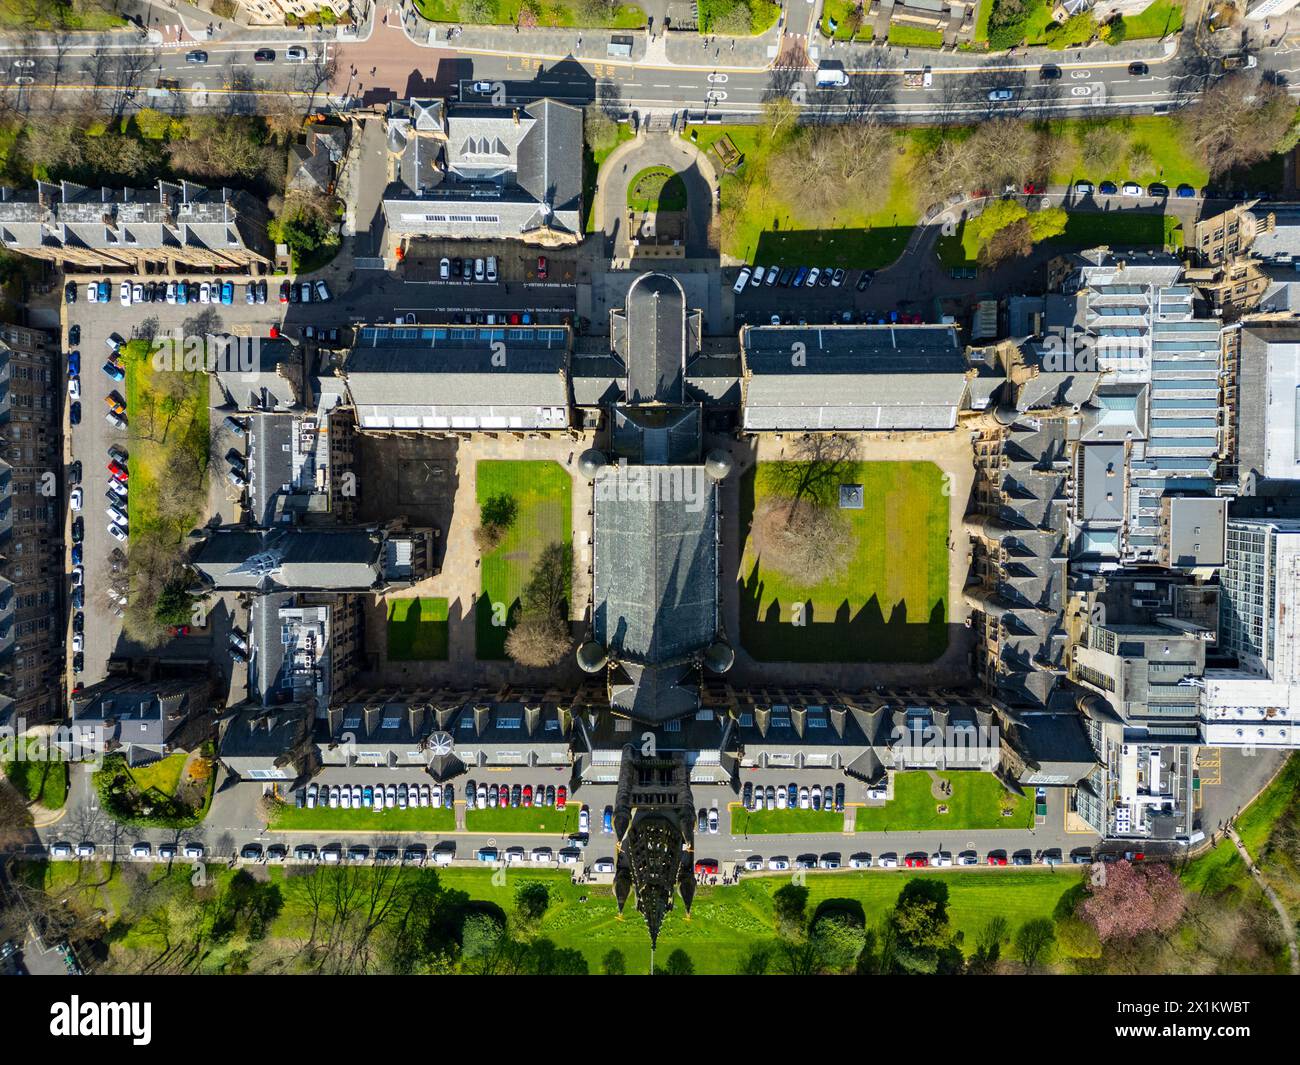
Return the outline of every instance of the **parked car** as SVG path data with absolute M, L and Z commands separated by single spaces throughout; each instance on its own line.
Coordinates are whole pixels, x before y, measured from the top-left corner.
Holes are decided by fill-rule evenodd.
M 150 857 L 152 853 L 152 849 L 150 844 L 146 842 L 141 842 L 132 846 L 131 851 L 132 858 L 145 858 Z
M 536 271 L 537 280 L 542 281 L 547 280 L 548 274 L 548 264 L 546 256 L 539 256 L 537 260 Z
M 708 832 L 711 834 L 717 834 L 719 830 L 719 817 L 717 807 L 711 807 L 708 812 Z
M 1104 181 L 1100 183 L 1099 188 L 1100 193 L 1104 195 L 1112 195 L 1116 194 L 1118 190 L 1116 184 L 1110 181 Z
M 274 50 L 267 48 L 261 48 L 254 51 L 253 58 L 255 62 L 273 62 L 275 58 L 275 54 Z
M 747 267 L 743 267 L 736 281 L 733 285 L 733 291 L 738 294 L 743 292 L 749 282 L 752 275 L 751 270 Z
M 987 97 L 990 102 L 1004 102 L 1014 99 L 1014 90 L 1007 88 L 1000 88 L 988 91 Z
M 584 804 L 580 809 L 579 814 L 578 829 L 580 833 L 588 833 L 590 830 L 590 819 L 588 807 Z
M 849 861 L 850 867 L 855 869 L 864 868 L 870 868 L 873 863 L 872 856 L 868 853 L 863 852 L 851 856 Z
M 185 62 L 193 64 L 206 64 L 208 61 L 208 55 L 205 50 L 195 49 L 186 53 Z
M 1122 187 L 1122 195 L 1129 197 L 1138 197 L 1142 196 L 1144 191 L 1142 186 L 1134 182 L 1126 182 Z
M 315 298 L 318 302 L 328 302 L 332 299 L 332 295 L 325 281 L 321 280 L 316 280 L 313 291 Z

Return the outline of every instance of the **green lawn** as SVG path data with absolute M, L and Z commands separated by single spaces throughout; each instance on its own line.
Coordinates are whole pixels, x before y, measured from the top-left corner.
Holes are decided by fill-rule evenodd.
M 963 830 L 1008 828 L 1019 829 L 1032 827 L 1034 815 L 1032 799 L 1011 795 L 992 774 L 980 772 L 949 772 L 936 775 L 952 783 L 952 794 L 939 801 L 931 794 L 931 775 L 923 771 L 893 773 L 894 797 L 882 807 L 863 806 L 856 810 L 855 827 L 858 832 L 905 831 L 956 829 Z M 1001 816 L 1002 803 L 1010 800 L 1012 816 Z M 947 805 L 948 813 L 937 813 L 940 802 Z
M 62 809 L 66 801 L 69 781 L 68 762 L 46 757 L 47 745 L 45 738 L 38 736 L 23 736 L 17 741 L 27 753 L 24 759 L 5 761 L 1 767 L 5 776 L 26 801 L 36 803 L 49 810 Z
M 634 4 L 621 4 L 611 19 L 596 22 L 583 17 L 580 5 L 572 0 L 490 0 L 490 5 L 476 13 L 474 6 L 465 0 L 415 0 L 415 6 L 423 17 L 433 22 L 548 27 L 568 27 L 601 26 L 605 28 L 628 29 L 644 26 L 646 22 L 645 12 Z
M 888 38 L 890 44 L 897 47 L 936 49 L 942 47 L 943 35 L 941 31 L 902 23 L 890 22 Z
M 573 883 L 570 873 L 558 870 L 515 870 L 503 879 L 487 869 L 457 867 L 434 870 L 407 868 L 400 873 L 419 891 L 440 885 L 465 909 L 500 910 L 507 918 L 514 913 L 516 888 L 526 881 L 545 883 L 551 901 L 536 931 L 559 947 L 581 951 L 592 973 L 600 972 L 601 959 L 612 948 L 624 953 L 629 974 L 648 972 L 650 947 L 645 925 L 631 898 L 621 919 L 609 887 Z M 734 974 L 751 946 L 774 938 L 773 895 L 790 877 L 749 877 L 736 886 L 697 888 L 690 920 L 685 920 L 680 899 L 663 923 L 656 955 L 660 966 L 675 949 L 687 952 L 698 974 Z M 1012 926 L 1035 918 L 1052 916 L 1080 882 L 1080 873 L 1070 867 L 1051 870 L 971 870 L 925 873 L 920 879 L 941 881 L 949 887 L 947 913 L 964 952 L 971 953 L 987 920 L 996 915 L 1010 918 Z M 133 889 L 120 864 L 59 862 L 21 864 L 21 873 L 29 883 L 72 902 L 83 914 L 102 909 L 113 915 L 109 938 L 114 952 L 139 948 L 157 956 L 156 930 L 133 929 L 115 916 L 128 911 Z M 807 874 L 808 913 L 835 899 L 860 905 L 867 928 L 876 928 L 893 909 L 904 885 L 917 878 L 908 873 L 873 872 Z M 265 873 L 279 890 L 282 905 L 272 919 L 263 949 L 296 954 L 310 933 L 321 887 L 320 880 L 273 867 Z M 152 880 L 174 879 L 179 889 L 188 884 L 192 870 L 186 865 L 148 867 L 146 875 Z M 367 866 L 319 872 L 362 887 L 375 872 Z M 215 863 L 206 872 L 213 886 L 221 889 L 236 871 Z M 212 965 L 221 963 L 223 947 L 214 947 Z
M 1119 182 L 1132 180 L 1147 184 L 1160 181 L 1171 187 L 1184 183 L 1200 188 L 1209 181 L 1208 171 L 1195 156 L 1182 133 L 1181 127 L 1175 116 L 1119 116 L 1103 119 L 1068 119 L 1052 121 L 1045 126 L 1055 142 L 1068 146 L 1049 176 L 1050 184 L 1071 184 L 1078 180 L 1087 180 L 1097 184 L 1104 180 Z M 1092 172 L 1082 163 L 1080 150 L 1083 139 L 1089 130 L 1104 128 L 1121 134 L 1120 163 L 1110 172 Z M 1149 158 L 1149 164 L 1135 170 L 1129 162 L 1135 153 Z
M 853 540 L 851 559 L 838 578 L 810 586 L 765 566 L 748 534 L 741 565 L 741 641 L 750 654 L 762 661 L 864 662 L 869 661 L 931 661 L 947 647 L 948 532 L 949 500 L 943 493 L 943 475 L 936 465 L 925 462 L 852 463 L 841 480 L 864 485 L 865 508 L 840 511 L 850 522 Z M 778 495 L 779 465 L 761 462 L 741 480 L 740 528 L 749 531 L 756 508 L 768 497 Z
M 577 832 L 580 803 L 569 803 L 563 811 L 552 807 L 501 807 L 466 810 L 466 831 L 489 833 L 505 833 L 528 832 L 566 834 Z
M 769 0 L 698 0 L 698 29 L 701 34 L 716 33 L 726 35 L 762 34 L 775 25 L 781 10 L 780 5 Z M 748 18 L 744 20 L 742 11 L 748 7 Z
M 734 224 L 723 224 L 722 251 L 751 263 L 809 264 L 833 262 L 846 268 L 878 269 L 893 262 L 903 251 L 919 217 L 914 189 L 907 175 L 919 146 L 907 132 L 898 132 L 899 157 L 889 177 L 889 197 L 882 209 L 874 212 L 850 210 L 831 227 L 819 226 L 801 215 L 799 205 L 782 202 L 767 178 L 768 161 L 774 149 L 796 134 L 784 130 L 774 144 L 760 126 L 724 125 L 692 126 L 684 135 L 705 152 L 724 135 L 728 135 L 745 160 L 738 174 L 721 174 L 721 201 L 724 212 L 736 208 Z M 710 154 L 711 161 L 721 171 L 716 155 Z
M 730 812 L 732 834 L 797 834 L 815 832 L 833 833 L 843 831 L 845 814 L 841 812 L 794 809 L 770 809 L 747 811 L 741 806 L 732 806 Z
M 126 400 L 128 426 L 126 440 L 130 469 L 130 488 L 127 504 L 129 527 L 133 543 L 145 536 L 157 537 L 163 544 L 178 544 L 197 525 L 201 515 L 195 510 L 177 514 L 174 507 L 159 507 L 160 495 L 167 491 L 172 469 L 182 464 L 186 455 L 198 455 L 206 468 L 209 445 L 208 375 L 203 372 L 156 368 L 147 341 L 132 341 L 122 348 L 122 360 L 126 375 L 126 381 L 114 387 Z M 95 416 L 103 417 L 102 411 L 96 409 Z
M 874 34 L 871 20 L 865 17 L 861 18 L 856 34 L 850 35 L 850 16 L 853 11 L 864 6 L 857 0 L 824 0 L 822 8 L 821 31 L 827 37 L 832 36 L 829 23 L 832 19 L 836 24 L 834 39 L 847 42 L 851 36 L 855 39 L 868 41 L 873 39 Z
M 157 761 L 144 766 L 130 768 L 130 773 L 138 789 L 143 792 L 154 789 L 167 796 L 174 795 L 179 787 L 182 771 L 188 756 L 181 750 Z
M 271 823 L 272 829 L 289 831 L 367 831 L 398 832 L 449 832 L 455 828 L 455 813 L 449 808 L 409 807 L 405 810 L 397 808 L 379 810 L 330 808 L 320 806 L 310 809 L 285 805 Z
M 636 211 L 684 211 L 687 204 L 687 193 L 683 180 L 668 166 L 651 166 L 637 173 L 628 185 L 627 200 L 628 207 Z
M 1157 38 L 1180 31 L 1183 27 L 1184 15 L 1181 0 L 1157 0 L 1137 15 L 1124 17 L 1125 39 L 1130 40 Z
M 10 0 L 0 0 L 0 28 L 25 31 L 68 30 L 86 32 L 98 32 L 125 26 L 125 20 L 120 14 L 89 4 L 80 5 L 70 4 L 63 6 L 60 20 L 51 19 L 45 11 L 54 9 L 52 5 L 31 5 Z
M 1138 247 L 1182 247 L 1183 235 L 1180 222 L 1174 216 L 1133 211 L 1116 210 L 1108 212 L 1070 211 L 1064 234 L 1043 242 L 1044 247 L 1076 250 L 1105 245 L 1115 248 Z M 940 260 L 947 268 L 977 265 L 981 245 L 973 230 L 963 222 L 954 236 L 940 237 L 937 248 Z
M 517 517 L 500 544 L 482 560 L 481 594 L 476 607 L 476 656 L 481 660 L 505 659 L 506 621 L 514 619 L 522 592 L 542 549 L 554 542 L 568 544 L 571 540 L 571 477 L 561 464 L 552 461 L 483 460 L 477 463 L 477 504 L 505 494 L 517 501 Z
M 389 661 L 415 661 L 446 660 L 448 656 L 448 599 L 440 597 L 405 597 L 389 599 L 387 603 L 387 657 Z

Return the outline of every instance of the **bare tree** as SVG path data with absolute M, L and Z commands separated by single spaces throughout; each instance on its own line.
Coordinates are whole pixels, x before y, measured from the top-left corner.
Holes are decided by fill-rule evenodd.
M 1202 95 L 1200 100 L 1181 115 L 1181 124 L 1186 136 L 1213 176 L 1221 175 L 1235 168 L 1251 165 L 1273 154 L 1289 132 L 1295 119 L 1296 110 L 1284 87 L 1272 81 L 1260 81 L 1243 73 L 1236 73 L 1213 83 Z

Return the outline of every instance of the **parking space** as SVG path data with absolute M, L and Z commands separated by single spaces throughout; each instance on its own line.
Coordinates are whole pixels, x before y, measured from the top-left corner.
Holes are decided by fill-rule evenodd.
M 767 325 L 775 318 L 784 324 L 834 324 L 895 321 L 903 323 L 924 319 L 921 307 L 890 301 L 886 306 L 872 296 L 873 272 L 839 268 L 777 265 L 763 268 L 762 280 L 757 283 L 758 269 L 751 269 L 743 291 L 733 293 L 737 324 Z M 734 287 L 744 273 L 727 272 L 723 278 Z M 807 284 L 815 269 L 814 284 Z M 771 282 L 774 270 L 777 281 Z
M 581 261 L 579 248 L 540 249 L 506 241 L 421 240 L 411 246 L 403 260 L 402 270 L 409 281 L 440 281 L 459 286 L 503 286 L 521 283 L 535 283 L 559 287 L 575 285 L 579 279 Z M 447 259 L 447 269 L 443 270 L 442 259 Z

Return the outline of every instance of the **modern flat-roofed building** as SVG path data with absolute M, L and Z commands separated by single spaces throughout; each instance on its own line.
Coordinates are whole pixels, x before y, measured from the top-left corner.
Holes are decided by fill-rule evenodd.
M 1300 520 L 1236 518 L 1229 514 L 1227 529 L 1227 561 L 1221 575 L 1222 592 L 1219 641 L 1222 650 L 1235 656 L 1244 671 L 1288 684 L 1300 683 L 1300 572 Z

